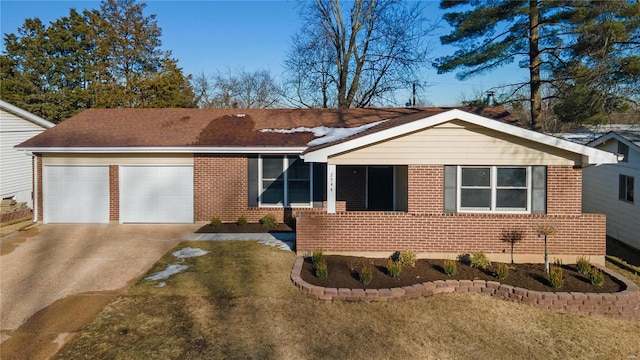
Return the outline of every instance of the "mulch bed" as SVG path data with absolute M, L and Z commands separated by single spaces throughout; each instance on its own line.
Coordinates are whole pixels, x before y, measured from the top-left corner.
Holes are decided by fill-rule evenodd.
M 235 223 L 224 223 L 217 226 L 213 226 L 209 224 L 205 225 L 195 232 L 198 233 L 263 233 L 286 232 L 293 232 L 292 228 L 285 224 L 279 224 L 275 227 L 271 228 L 265 228 L 262 224 L 256 223 L 249 223 L 245 225 L 241 226 Z
M 344 288 L 377 289 L 410 286 L 415 284 L 439 280 L 476 280 L 497 281 L 501 283 L 536 291 L 554 292 L 612 293 L 624 290 L 624 285 L 605 273 L 605 282 L 603 286 L 599 287 L 592 285 L 587 276 L 578 273 L 574 265 L 562 265 L 564 272 L 564 286 L 559 289 L 553 288 L 548 281 L 544 268 L 544 264 L 511 264 L 507 279 L 499 280 L 494 276 L 495 262 L 486 272 L 457 261 L 457 274 L 453 276 L 447 276 L 442 268 L 443 260 L 435 260 L 423 259 L 417 260 L 415 267 L 403 267 L 399 278 L 394 278 L 388 275 L 386 269 L 388 259 L 377 259 L 330 255 L 325 255 L 324 258 L 328 266 L 328 278 L 320 279 L 315 276 L 315 267 L 310 257 L 305 259 L 301 273 L 301 278 L 308 283 L 319 286 L 333 288 Z M 366 286 L 359 282 L 356 270 L 364 264 L 372 265 L 373 273 L 373 281 Z

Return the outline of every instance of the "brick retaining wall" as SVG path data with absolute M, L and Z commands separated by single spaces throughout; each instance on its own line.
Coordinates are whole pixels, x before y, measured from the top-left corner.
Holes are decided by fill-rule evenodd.
M 300 255 L 294 263 L 291 276 L 293 283 L 302 291 L 323 300 L 372 301 L 389 301 L 410 299 L 420 297 L 426 297 L 441 293 L 475 293 L 529 304 L 538 308 L 584 315 L 601 315 L 616 318 L 631 320 L 640 320 L 640 292 L 638 286 L 631 281 L 607 268 L 595 265 L 603 271 L 625 284 L 625 290 L 615 293 L 546 292 L 542 292 L 525 289 L 502 284 L 496 281 L 472 280 L 441 280 L 417 284 L 400 288 L 380 289 L 368 289 L 328 288 L 312 285 L 303 280 L 300 276 L 304 260 Z

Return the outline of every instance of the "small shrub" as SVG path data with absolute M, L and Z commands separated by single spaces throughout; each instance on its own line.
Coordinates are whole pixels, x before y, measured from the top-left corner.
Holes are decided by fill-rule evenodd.
M 446 275 L 451 276 L 455 275 L 457 272 L 457 264 L 455 260 L 447 259 L 444 260 L 443 268 Z
M 586 275 L 589 275 L 591 271 L 591 265 L 589 261 L 584 257 L 579 257 L 576 261 L 576 267 L 579 273 Z
M 589 274 L 589 278 L 592 285 L 597 286 L 599 287 L 603 285 L 605 281 L 605 279 L 604 275 L 602 271 L 594 267 L 590 270 Z
M 278 226 L 278 222 L 275 216 L 271 214 L 266 214 L 260 221 L 260 222 L 264 228 L 274 228 Z
M 220 218 L 216 216 L 217 217 L 212 217 L 210 224 L 211 226 L 216 227 L 220 226 L 222 223 L 221 219 Z
M 316 264 L 315 272 L 316 276 L 320 279 L 326 279 L 328 275 L 328 267 L 326 262 L 322 261 L 322 262 Z
M 483 252 L 478 252 L 471 255 L 470 264 L 471 267 L 478 268 L 484 270 L 488 268 L 491 264 L 489 260 Z
M 417 256 L 416 252 L 412 250 L 403 250 L 399 252 L 398 259 L 397 259 L 401 264 L 403 266 L 408 266 L 415 267 Z
M 324 262 L 324 257 L 323 253 L 321 249 L 315 249 L 317 250 L 313 250 L 312 255 L 311 257 L 314 264 L 318 264 Z
M 362 284 L 366 285 L 370 284 L 373 278 L 373 272 L 371 267 L 367 265 L 362 265 L 358 271 L 359 279 L 359 280 Z
M 246 217 L 245 216 L 241 216 L 237 219 L 236 224 L 239 226 L 243 227 L 247 225 L 248 223 L 248 221 Z
M 563 270 L 561 262 L 559 260 L 555 260 L 554 265 L 550 268 L 549 277 L 549 281 L 554 288 L 558 289 L 562 287 L 564 283 L 563 276 Z
M 399 278 L 402 270 L 402 264 L 398 261 L 393 261 L 392 259 L 388 259 L 387 271 L 390 276 L 394 278 Z
M 464 264 L 469 265 L 471 262 L 471 255 L 467 253 L 463 254 L 461 254 L 457 256 L 457 261 L 458 261 Z
M 498 263 L 496 267 L 495 275 L 499 280 L 503 280 L 507 278 L 509 274 L 509 268 L 507 264 L 503 263 Z

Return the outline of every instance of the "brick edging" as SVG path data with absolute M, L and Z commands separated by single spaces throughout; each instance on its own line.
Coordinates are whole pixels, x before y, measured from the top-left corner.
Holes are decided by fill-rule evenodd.
M 369 301 L 385 301 L 400 300 L 431 296 L 435 294 L 456 292 L 465 293 L 476 293 L 529 304 L 538 308 L 587 315 L 602 315 L 615 318 L 640 320 L 640 291 L 637 285 L 616 272 L 601 266 L 593 265 L 625 284 L 626 289 L 620 292 L 614 293 L 547 292 L 540 292 L 502 284 L 496 281 L 474 280 L 439 280 L 431 282 L 426 282 L 400 288 L 380 289 L 369 289 L 327 288 L 310 284 L 303 280 L 300 276 L 304 258 L 298 255 L 292 269 L 291 279 L 296 286 L 303 292 L 324 300 Z

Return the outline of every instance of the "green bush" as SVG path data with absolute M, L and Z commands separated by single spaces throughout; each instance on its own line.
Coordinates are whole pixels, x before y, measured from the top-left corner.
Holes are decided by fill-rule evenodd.
M 594 267 L 590 270 L 589 274 L 589 278 L 592 285 L 597 286 L 599 287 L 604 285 L 605 279 L 605 277 L 602 271 Z
M 237 219 L 236 223 L 237 225 L 242 227 L 247 225 L 248 223 L 248 221 L 246 217 L 245 216 L 241 216 Z
M 443 268 L 446 275 L 451 276 L 455 275 L 457 272 L 457 264 L 455 260 L 447 259 L 445 259 L 443 264 Z
M 470 265 L 471 267 L 478 268 L 484 270 L 488 268 L 491 264 L 489 260 L 483 252 L 472 253 L 470 260 Z
M 322 262 L 316 264 L 315 272 L 316 276 L 320 279 L 326 279 L 328 275 L 328 267 L 326 262 L 322 261 Z
M 278 226 L 278 222 L 275 216 L 271 214 L 266 214 L 261 220 L 260 218 L 260 222 L 264 228 L 274 228 Z
M 395 278 L 399 278 L 402 270 L 402 264 L 398 261 L 393 261 L 392 259 L 388 259 L 387 271 L 390 276 Z
M 211 226 L 216 227 L 220 226 L 222 223 L 221 219 L 220 218 L 216 216 L 217 217 L 212 217 L 210 224 Z
M 551 267 L 548 275 L 548 279 L 551 284 L 554 288 L 558 289 L 562 287 L 564 283 L 563 276 L 563 270 L 561 262 L 557 259 Z
M 586 275 L 590 274 L 591 270 L 591 265 L 589 261 L 584 257 L 579 257 L 576 261 L 576 267 L 579 273 Z
M 457 261 L 458 261 L 464 264 L 469 265 L 471 262 L 471 256 L 469 253 L 465 253 L 457 256 Z
M 507 264 L 503 263 L 498 263 L 496 267 L 495 275 L 499 280 L 503 280 L 507 278 L 509 274 L 509 268 Z
M 323 251 L 320 249 L 316 249 L 314 250 L 313 251 L 311 257 L 314 264 L 318 264 L 324 262 L 324 258 Z
M 359 280 L 362 284 L 366 285 L 370 284 L 373 278 L 373 272 L 371 267 L 367 265 L 362 265 L 358 271 L 359 279 Z
M 399 252 L 397 261 L 398 260 L 401 264 L 403 266 L 408 266 L 415 267 L 417 256 L 416 252 L 412 250 L 403 250 Z

